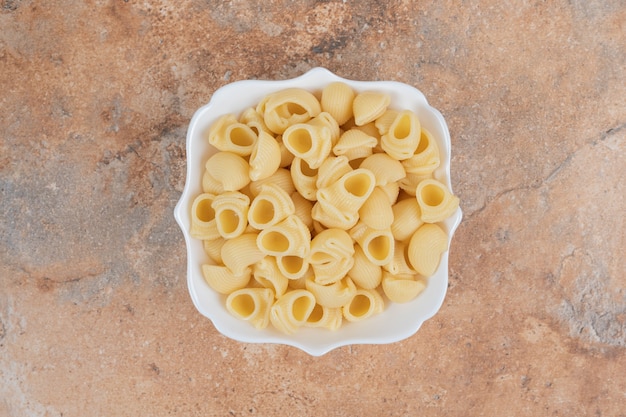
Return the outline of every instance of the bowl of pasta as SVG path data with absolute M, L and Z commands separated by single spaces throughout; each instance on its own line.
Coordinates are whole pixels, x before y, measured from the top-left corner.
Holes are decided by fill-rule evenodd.
M 174 213 L 186 241 L 188 290 L 195 306 L 223 335 L 242 342 L 286 344 L 317 356 L 348 344 L 379 344 L 397 342 L 415 334 L 424 321 L 435 315 L 443 303 L 448 284 L 448 255 L 452 237 L 462 218 L 459 200 L 452 191 L 450 179 L 451 140 L 446 123 L 441 113 L 429 105 L 424 95 L 414 87 L 394 81 L 359 81 L 344 79 L 323 68 L 315 68 L 297 78 L 277 81 L 249 80 L 234 82 L 217 90 L 206 105 L 198 109 L 191 120 L 186 137 L 187 164 L 186 183 Z

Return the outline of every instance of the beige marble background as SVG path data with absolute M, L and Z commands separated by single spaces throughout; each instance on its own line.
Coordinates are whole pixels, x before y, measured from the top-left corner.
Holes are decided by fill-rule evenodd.
M 626 240 L 625 236 L 626 112 L 626 3 L 622 0 L 495 1 L 336 1 L 86 0 L 0 0 L 0 416 L 326 416 L 626 416 Z M 218 87 L 238 79 L 288 79 L 321 65 L 346 78 L 398 80 L 420 88 L 447 119 L 453 142 L 452 181 L 466 214 L 450 249 L 450 289 L 440 312 L 409 339 L 392 345 L 343 347 L 317 359 L 285 346 L 240 344 L 223 337 L 194 308 L 187 293 L 184 240 L 171 214 L 185 182 L 185 130 L 193 113 Z

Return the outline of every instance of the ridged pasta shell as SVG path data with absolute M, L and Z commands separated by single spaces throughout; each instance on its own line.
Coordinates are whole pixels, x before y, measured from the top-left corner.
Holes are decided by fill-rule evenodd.
M 382 275 L 382 267 L 373 263 L 366 257 L 361 247 L 357 245 L 355 248 L 354 261 L 353 267 L 349 270 L 347 274 L 359 288 L 372 289 L 377 287 L 381 283 Z
M 293 182 L 291 174 L 289 170 L 282 168 L 278 168 L 276 172 L 269 177 L 264 179 L 253 181 L 249 184 L 250 193 L 254 196 L 258 195 L 260 193 L 262 185 L 268 183 L 272 183 L 277 185 L 284 190 L 287 194 L 291 195 L 296 189 Z
M 387 272 L 383 273 L 382 288 L 385 294 L 392 302 L 399 303 L 405 303 L 411 301 L 421 293 L 426 287 L 426 283 L 420 279 L 416 279 L 416 275 L 393 275 Z
M 281 153 L 279 144 L 269 133 L 261 132 L 256 143 L 251 152 L 249 162 L 250 169 L 249 176 L 252 181 L 268 178 L 279 168 L 281 161 Z
M 413 156 L 401 162 L 404 167 L 406 172 L 418 175 L 426 175 L 432 173 L 440 164 L 440 158 L 439 149 L 437 143 L 429 132 L 422 128 L 419 144 Z
M 374 123 L 377 129 L 380 136 L 386 134 L 399 113 L 399 111 L 391 109 L 387 109 L 379 118 L 376 119 Z
M 353 110 L 355 122 L 357 126 L 362 126 L 375 120 L 385 112 L 390 103 L 390 96 L 386 94 L 377 92 L 368 91 L 357 94 L 353 102 Z
M 313 206 L 313 203 L 301 196 L 298 192 L 291 193 L 291 198 L 295 208 L 295 215 L 300 218 L 307 227 L 312 231 L 313 229 L 313 219 L 311 214 Z
M 283 275 L 279 269 L 275 257 L 267 256 L 254 264 L 253 271 L 253 275 L 255 280 L 260 283 L 263 287 L 273 289 L 276 298 L 278 298 L 284 294 L 288 286 L 288 278 Z
M 215 212 L 215 219 L 218 232 L 224 238 L 228 239 L 236 237 L 244 233 L 247 226 L 247 215 L 250 201 L 248 196 L 237 191 L 231 191 L 219 195 L 215 197 L 212 203 L 212 207 Z
M 376 186 L 383 186 L 391 182 L 396 182 L 405 177 L 406 173 L 400 161 L 397 160 L 384 153 L 376 153 L 367 157 L 366 157 L 360 165 L 360 169 L 366 169 L 372 172 L 376 180 Z
M 305 123 L 292 125 L 286 129 L 282 136 L 282 140 L 285 146 L 295 157 L 303 159 L 313 169 L 318 168 L 330 154 L 332 146 L 331 133 L 330 129 L 325 126 L 318 126 Z
M 442 253 L 448 249 L 448 241 L 446 232 L 436 224 L 425 223 L 412 236 L 409 242 L 407 256 L 411 265 L 417 273 L 427 277 L 432 276 L 439 266 Z
M 323 111 L 330 113 L 340 126 L 345 123 L 352 117 L 352 105 L 355 95 L 355 94 L 351 87 L 342 82 L 334 82 L 329 84 L 322 90 L 321 105 Z
M 206 264 L 202 266 L 203 276 L 208 285 L 217 292 L 223 294 L 228 294 L 234 291 L 245 287 L 251 279 L 251 272 L 250 268 L 246 268 L 239 274 L 234 274 L 230 269 L 225 266 Z
M 395 239 L 400 241 L 404 241 L 411 237 L 414 232 L 423 224 L 421 217 L 421 209 L 415 197 L 397 202 L 392 208 L 394 219 L 391 225 L 391 231 Z
M 384 301 L 380 294 L 376 290 L 358 289 L 348 305 L 343 306 L 342 311 L 344 318 L 349 321 L 352 322 L 360 321 L 380 313 L 384 310 Z
M 324 188 L 329 186 L 339 180 L 344 175 L 352 170 L 349 164 L 348 158 L 344 156 L 337 156 L 335 157 L 331 156 L 325 160 L 319 168 L 316 184 L 317 189 Z
M 250 182 L 249 173 L 249 166 L 247 161 L 242 157 L 231 152 L 217 152 L 207 160 L 205 167 L 208 174 L 222 186 L 224 191 L 236 191 L 244 187 Z
M 302 278 L 308 272 L 309 268 L 309 264 L 307 259 L 299 256 L 291 255 L 285 255 L 276 257 L 277 266 L 281 273 L 285 276 L 290 280 L 296 280 Z
M 387 194 L 379 187 L 375 187 L 370 195 L 359 210 L 359 218 L 369 227 L 375 229 L 388 229 L 393 224 L 394 216 Z
M 310 201 L 315 201 L 317 198 L 316 194 L 317 190 L 316 184 L 318 176 L 318 169 L 311 168 L 302 158 L 295 157 L 292 163 L 290 173 L 293 185 L 300 194 L 301 196 Z
M 256 329 L 263 329 L 267 327 L 269 323 L 269 318 L 271 306 L 274 300 L 274 295 L 272 290 L 267 288 L 244 288 L 230 293 L 226 300 L 226 308 L 232 315 L 238 318 L 250 322 Z
M 321 112 L 321 107 L 319 102 L 315 96 L 306 90 L 298 88 L 289 88 L 269 95 L 263 103 L 262 107 L 265 123 L 270 130 L 277 134 L 282 134 L 289 126 L 299 123 L 304 123 L 316 116 Z M 257 106 L 257 111 L 262 110 Z
M 202 193 L 195 198 L 191 210 L 191 223 L 190 232 L 191 236 L 197 239 L 210 240 L 220 238 L 215 219 L 215 212 L 212 206 L 212 204 L 216 196 L 209 193 Z
M 381 147 L 391 157 L 398 160 L 405 160 L 411 158 L 415 153 L 420 141 L 421 133 L 421 125 L 419 120 L 413 112 L 407 110 L 399 113 L 389 128 L 389 131 L 381 137 Z
M 417 186 L 416 191 L 416 198 L 421 210 L 421 220 L 427 223 L 434 223 L 442 221 L 449 217 L 455 212 L 459 205 L 459 201 L 458 197 L 454 196 L 444 184 L 434 179 L 429 179 L 420 182 Z
M 329 132 L 331 142 L 331 146 L 334 146 L 338 141 L 341 134 L 341 130 L 337 121 L 333 118 L 331 114 L 323 111 L 318 115 L 306 123 L 315 127 L 326 128 Z
M 306 290 L 299 289 L 287 292 L 278 299 L 271 308 L 270 315 L 270 321 L 277 330 L 287 334 L 292 334 L 307 321 L 316 304 L 314 295 Z
M 408 242 L 401 242 L 396 240 L 394 248 L 394 256 L 390 263 L 383 266 L 383 269 L 394 275 L 398 275 L 402 274 L 407 275 L 414 275 L 417 273 L 410 264 L 408 258 Z
M 422 175 L 411 173 L 407 173 L 406 176 L 398 181 L 398 184 L 401 190 L 402 190 L 407 194 L 414 197 L 416 194 L 416 189 L 418 184 L 424 180 L 433 178 L 432 173 Z
M 307 226 L 298 218 L 294 215 L 290 215 L 284 220 L 261 231 L 258 236 L 257 241 L 257 245 L 262 252 L 268 255 L 276 256 L 293 255 L 301 257 L 307 257 L 310 249 L 310 232 Z
M 263 252 L 259 250 L 256 241 L 258 235 L 255 233 L 247 233 L 234 238 L 226 240 L 221 250 L 221 255 L 224 265 L 230 269 L 234 274 L 239 275 L 247 268 L 262 260 L 266 256 Z
M 359 168 L 351 171 L 345 174 L 338 180 L 334 183 L 317 191 L 317 201 L 322 200 L 332 206 L 343 212 L 350 213 L 357 212 L 369 197 L 374 189 L 376 180 L 372 172 L 366 169 Z
M 316 304 L 304 325 L 305 327 L 324 328 L 334 331 L 340 329 L 343 319 L 341 308 L 329 308 Z
M 222 247 L 226 241 L 226 240 L 220 237 L 219 238 L 208 240 L 203 240 L 203 247 L 206 254 L 217 264 L 223 264 L 221 255 L 221 251 Z
M 345 155 L 350 160 L 367 157 L 373 153 L 373 148 L 377 145 L 378 141 L 375 137 L 373 137 L 358 129 L 350 129 L 342 134 L 337 143 L 333 148 L 333 153 L 336 155 Z
M 347 277 L 328 285 L 323 285 L 316 282 L 311 278 L 309 278 L 305 281 L 307 290 L 313 294 L 318 304 L 328 308 L 338 308 L 350 302 L 357 290 L 353 282 L 349 277 Z
M 276 184 L 269 183 L 262 185 L 260 193 L 253 200 L 248 211 L 248 223 L 258 230 L 260 230 L 278 223 L 296 212 L 292 197 Z
M 354 228 L 350 230 L 350 234 L 354 240 L 358 243 L 367 258 L 374 264 L 383 266 L 389 263 L 393 259 L 394 253 L 394 240 L 390 229 L 380 230 L 370 228 L 364 222 L 359 222 Z

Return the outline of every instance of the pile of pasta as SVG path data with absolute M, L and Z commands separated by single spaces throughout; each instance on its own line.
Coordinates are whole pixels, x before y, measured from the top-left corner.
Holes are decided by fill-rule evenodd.
M 218 151 L 206 161 L 202 182 L 203 193 L 196 197 L 192 206 L 191 236 L 203 240 L 204 250 L 213 262 L 202 265 L 202 272 L 209 286 L 225 296 L 225 306 L 230 313 L 260 329 L 272 325 L 281 332 L 291 334 L 303 326 L 338 329 L 344 320 L 352 323 L 382 312 L 386 301 L 402 303 L 412 300 L 426 287 L 428 277 L 435 272 L 448 245 L 448 235 L 440 223 L 456 211 L 460 200 L 432 175 L 440 163 L 440 153 L 436 142 L 412 111 L 391 109 L 389 95 L 374 91 L 356 92 L 344 82 L 334 82 L 326 86 L 317 96 L 305 89 L 291 88 L 269 94 L 254 108 L 248 108 L 239 115 L 224 114 L 209 128 L 207 140 Z

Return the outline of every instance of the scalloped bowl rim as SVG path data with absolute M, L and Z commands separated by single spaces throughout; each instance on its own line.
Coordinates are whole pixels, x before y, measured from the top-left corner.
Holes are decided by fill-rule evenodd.
M 444 252 L 438 270 L 429 280 L 426 288 L 417 298 L 406 304 L 386 303 L 385 312 L 361 322 L 344 324 L 336 331 L 312 328 L 302 328 L 294 335 L 285 335 L 272 328 L 257 330 L 248 323 L 230 315 L 224 305 L 225 296 L 217 294 L 204 281 L 200 265 L 210 261 L 204 252 L 201 241 L 191 238 L 188 232 L 190 224 L 190 209 L 194 198 L 201 192 L 201 179 L 205 161 L 215 150 L 209 145 L 205 134 L 209 126 L 220 116 L 227 113 L 240 114 L 245 108 L 254 106 L 268 93 L 286 88 L 297 87 L 318 92 L 330 82 L 341 81 L 347 83 L 356 91 L 379 91 L 391 94 L 391 108 L 408 109 L 415 111 L 424 127 L 432 133 L 440 148 L 441 164 L 433 176 L 442 181 L 452 190 L 450 180 L 450 165 L 451 143 L 447 125 L 441 113 L 429 105 L 424 95 L 415 87 L 395 81 L 359 81 L 344 79 L 323 68 L 314 68 L 300 76 L 292 79 L 274 81 L 266 80 L 246 80 L 233 82 L 216 90 L 208 103 L 197 110 L 190 121 L 186 138 L 187 165 L 185 187 L 174 211 L 174 216 L 184 235 L 187 251 L 187 280 L 189 292 L 194 305 L 201 314 L 210 319 L 218 331 L 229 338 L 242 342 L 253 343 L 275 343 L 293 346 L 315 356 L 319 356 L 339 347 L 358 344 L 383 344 L 401 341 L 415 334 L 424 322 L 434 316 L 440 308 L 447 292 L 448 276 L 448 251 Z M 462 219 L 462 212 L 460 208 L 442 224 L 449 237 L 449 247 L 454 234 Z

